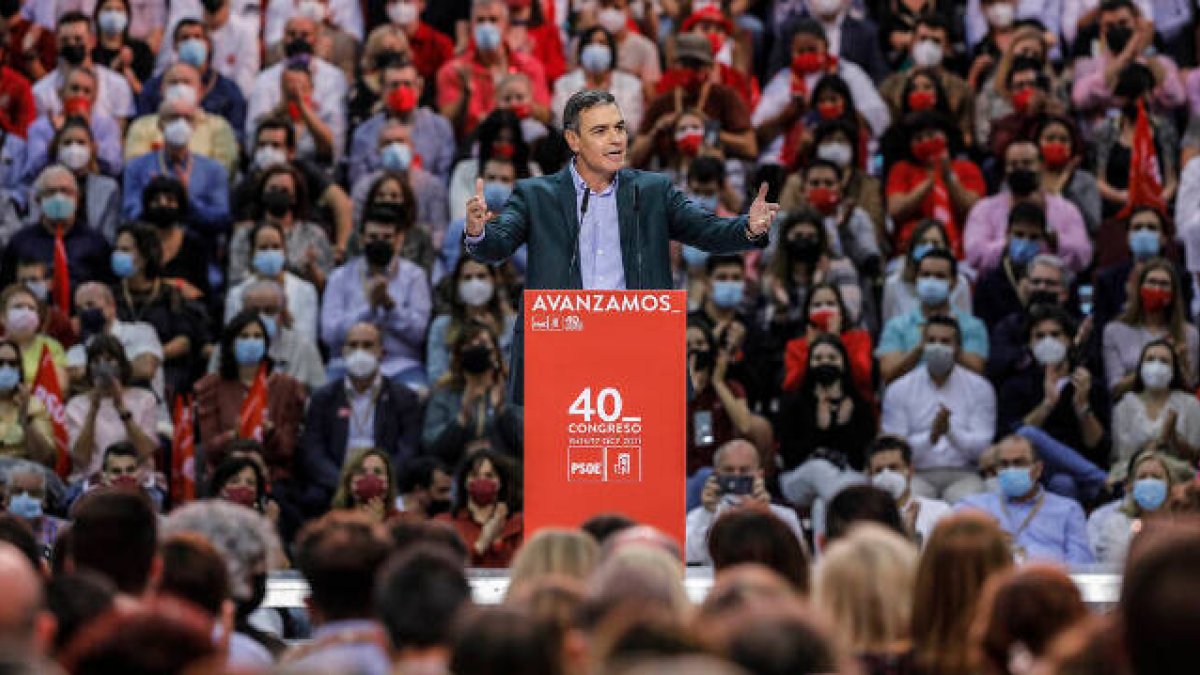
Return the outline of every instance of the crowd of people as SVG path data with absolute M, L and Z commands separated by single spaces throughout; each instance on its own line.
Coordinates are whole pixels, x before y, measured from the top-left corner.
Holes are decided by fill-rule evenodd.
M 1111 631 L 1150 629 L 1082 621 L 1078 595 L 1055 565 L 1135 566 L 1136 534 L 1197 509 L 1200 436 L 1200 96 L 1195 7 L 1185 0 L 25 0 L 0 0 L 0 460 L 4 504 L 35 562 L 58 570 L 29 601 L 58 615 L 61 662 L 82 672 L 90 651 L 171 617 L 218 634 L 218 649 L 263 660 L 306 658 L 279 641 L 313 634 L 312 653 L 343 641 L 369 645 L 367 673 L 407 658 L 454 659 L 453 672 L 513 672 L 480 660 L 544 656 L 572 673 L 579 630 L 611 653 L 718 654 L 754 672 L 778 672 L 751 660 L 776 637 L 809 635 L 812 672 L 831 672 L 856 654 L 871 672 L 1009 672 L 1049 654 L 1091 655 Z M 676 547 L 642 531 L 666 557 L 570 533 L 542 562 L 585 586 L 545 579 L 523 526 L 524 411 L 508 382 L 521 363 L 520 306 L 527 261 L 523 248 L 500 265 L 477 262 L 465 233 L 469 201 L 480 193 L 489 213 L 502 213 L 517 180 L 572 170 L 563 114 L 573 93 L 607 90 L 623 114 L 630 166 L 663 174 L 698 207 L 722 216 L 746 213 L 760 188 L 783 208 L 763 249 L 727 256 L 671 243 L 672 285 L 687 292 L 687 539 Z M 748 572 L 719 582 L 700 612 L 705 630 L 682 629 L 681 563 L 726 567 L 740 555 L 775 567 L 782 579 Z M 463 592 L 462 567 L 513 567 L 512 605 L 449 628 Z M 265 572 L 295 565 L 314 588 L 311 611 L 247 619 L 261 603 Z M 203 612 L 150 602 L 69 650 L 63 629 L 129 597 L 181 596 Z M 608 605 L 630 579 L 665 612 L 645 635 L 622 632 Z M 148 564 L 84 562 L 87 536 L 97 557 L 127 550 L 104 537 L 135 536 Z M 88 503 L 98 524 L 146 506 L 154 515 L 132 533 L 88 532 Z M 817 558 L 810 617 L 794 603 L 762 613 L 755 597 L 808 595 L 808 558 Z M 413 540 L 441 542 L 455 553 L 425 551 L 374 571 Z M 206 655 L 212 647 L 185 640 L 162 658 Z M 1162 603 L 1174 560 L 1159 561 L 1165 586 L 1142 579 Z M 1052 615 L 1055 628 L 994 625 Z M 232 530 L 256 538 L 248 561 Z M 547 618 L 549 634 L 513 618 Z M 90 566 L 116 586 L 75 574 Z M 522 559 L 535 578 L 519 593 Z M 413 608 L 395 598 L 428 592 Z M 889 531 L 849 528 L 870 519 Z M 1029 593 L 1054 607 L 1023 605 Z

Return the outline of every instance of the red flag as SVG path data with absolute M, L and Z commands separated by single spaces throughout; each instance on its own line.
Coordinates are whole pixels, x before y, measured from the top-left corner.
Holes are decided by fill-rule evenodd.
M 1128 186 L 1128 201 L 1116 217 L 1122 219 L 1128 217 L 1134 208 L 1142 206 L 1150 206 L 1166 214 L 1166 205 L 1161 197 L 1162 186 L 1153 134 L 1143 100 L 1139 100 L 1131 151 L 1131 159 Z
M 48 346 L 43 344 L 38 367 L 34 381 L 33 394 L 47 409 L 52 423 L 56 450 L 55 472 L 61 477 L 66 478 L 71 470 L 71 458 L 69 448 L 69 438 L 65 422 L 65 406 L 62 395 L 56 367 Z
M 62 226 L 56 227 L 54 254 L 54 297 L 55 303 L 64 314 L 70 314 L 70 308 L 71 288 L 68 258 L 63 237 Z
M 251 438 L 261 442 L 263 438 L 263 426 L 267 416 L 267 408 L 266 365 L 262 364 L 259 369 L 241 408 L 238 433 L 240 438 Z
M 176 399 L 173 421 L 174 429 L 170 488 L 172 504 L 178 505 L 195 499 L 195 469 L 194 465 L 195 443 L 192 400 L 179 395 Z

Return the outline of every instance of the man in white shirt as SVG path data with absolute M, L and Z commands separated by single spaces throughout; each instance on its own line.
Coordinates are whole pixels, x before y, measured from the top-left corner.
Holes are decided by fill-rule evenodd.
M 168 35 L 173 35 L 176 23 L 185 18 L 200 19 L 206 26 L 212 53 L 208 65 L 221 75 L 235 82 L 246 98 L 250 99 L 261 64 L 258 35 L 258 25 L 253 19 L 257 11 L 245 6 L 246 2 L 237 0 L 205 0 L 203 13 L 198 5 L 177 13 L 176 3 L 172 3 Z M 160 49 L 156 65 L 156 72 L 160 73 L 178 57 L 175 49 Z
M 132 92 L 125 78 L 104 66 L 93 63 L 90 54 L 96 43 L 96 37 L 92 29 L 92 18 L 78 12 L 67 12 L 59 21 L 56 35 L 59 59 L 57 68 L 40 79 L 32 88 L 38 112 L 52 115 L 62 113 L 62 103 L 59 92 L 67 72 L 74 67 L 85 67 L 95 72 L 98 90 L 95 105 L 98 109 L 117 119 L 122 125 L 135 114 Z
M 912 479 L 911 488 L 917 495 L 941 498 L 953 504 L 965 496 L 983 491 L 984 485 L 977 472 L 978 456 L 990 445 L 995 433 L 996 407 L 995 391 L 989 381 L 955 362 L 962 344 L 959 323 L 952 317 L 936 315 L 927 318 L 922 337 L 923 365 L 896 380 L 885 390 L 882 406 L 882 432 L 904 437 L 911 446 L 916 476 Z
M 344 107 L 348 86 L 345 76 L 339 68 L 320 58 L 313 55 L 313 45 L 317 32 L 317 24 L 309 17 L 297 16 L 287 22 L 288 35 L 285 50 L 289 57 L 259 73 L 248 96 L 248 112 L 246 120 L 246 138 L 253 138 L 258 125 L 279 106 L 283 96 L 282 83 L 282 73 L 294 59 L 304 57 L 308 59 L 308 67 L 312 80 L 312 99 L 322 120 L 345 119 Z M 335 156 L 340 156 L 344 135 L 344 125 L 340 131 L 334 130 Z
M 788 508 L 771 504 L 757 450 L 749 441 L 739 439 L 728 442 L 716 450 L 713 460 L 714 472 L 706 481 L 702 494 L 702 504 L 688 513 L 686 523 L 686 553 L 687 563 L 712 564 L 707 547 L 708 534 L 714 522 L 727 510 L 737 508 L 768 508 L 772 514 L 784 522 L 804 548 L 804 539 L 796 513 Z
M 272 0 L 267 7 L 263 39 L 264 44 L 271 45 L 283 38 L 286 24 L 293 16 L 306 16 L 318 22 L 327 21 L 333 26 L 349 34 L 361 43 L 365 38 L 363 14 L 358 0 Z
M 952 511 L 950 505 L 943 501 L 915 495 L 910 488 L 913 476 L 911 447 L 903 437 L 884 434 L 878 437 L 867 451 L 867 472 L 873 485 L 892 495 L 907 529 L 913 533 L 921 546 L 927 541 L 938 521 Z
M 131 367 L 133 382 L 138 383 L 148 383 L 159 399 L 163 401 L 164 389 L 164 378 L 162 368 L 164 356 L 161 342 L 154 328 L 148 323 L 139 321 L 123 322 L 118 319 L 115 299 L 110 288 L 98 282 L 88 282 L 79 286 L 75 294 L 75 304 L 85 333 L 90 322 L 103 318 L 103 328 L 99 332 L 113 336 L 121 343 Z M 73 365 L 77 358 L 69 354 L 68 365 Z M 86 347 L 82 341 L 72 351 Z M 89 321 L 89 315 L 96 317 Z

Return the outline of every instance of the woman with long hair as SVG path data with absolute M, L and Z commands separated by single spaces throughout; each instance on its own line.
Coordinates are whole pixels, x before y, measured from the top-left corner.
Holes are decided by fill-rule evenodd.
M 1178 357 L 1184 388 L 1194 389 L 1200 366 L 1200 335 L 1195 327 L 1186 321 L 1186 308 L 1180 280 L 1174 265 L 1166 259 L 1154 258 L 1143 263 L 1130 287 L 1135 290 L 1127 299 L 1124 313 L 1104 327 L 1102 342 L 1105 372 L 1114 401 L 1132 385 L 1145 346 L 1154 340 L 1163 339 L 1168 341 Z
M 972 631 L 972 641 L 976 673 L 983 675 L 1025 675 L 1035 659 L 1043 657 L 1057 636 L 1088 616 L 1079 588 L 1065 571 L 1057 567 L 1035 564 L 994 576 L 985 589 Z
M 1126 478 L 1125 472 L 1130 459 L 1145 448 L 1164 451 L 1173 457 L 1174 464 L 1193 464 L 1200 455 L 1200 404 L 1187 382 L 1177 351 L 1167 340 L 1153 340 L 1142 348 L 1129 390 L 1119 401 L 1113 411 L 1113 443 L 1111 480 L 1120 481 Z
M 493 451 L 484 449 L 477 451 L 464 460 L 457 473 L 454 492 L 455 500 L 450 513 L 438 515 L 437 519 L 451 523 L 466 543 L 470 552 L 470 567 L 508 567 L 523 538 L 523 520 L 519 468 L 509 459 Z
M 430 381 L 437 382 L 449 369 L 451 347 L 465 328 L 472 323 L 484 324 L 496 335 L 505 361 L 509 361 L 516 316 L 505 296 L 503 279 L 498 268 L 480 263 L 467 256 L 460 256 L 450 277 L 450 312 L 437 315 L 430 324 L 427 346 L 426 367 Z
M 397 488 L 391 459 L 386 452 L 377 448 L 365 448 L 353 455 L 343 468 L 338 487 L 331 504 L 332 509 L 353 510 L 365 514 L 372 522 L 383 523 L 399 513 L 396 506 Z
M 1135 455 L 1129 462 L 1129 468 L 1124 482 L 1125 496 L 1098 508 L 1090 515 L 1087 522 L 1088 538 L 1100 563 L 1108 565 L 1123 565 L 1133 536 L 1140 530 L 1142 519 L 1164 515 L 1170 508 L 1168 501 L 1175 486 L 1182 483 L 1179 473 L 1191 474 L 1192 470 L 1177 459 L 1157 450 L 1145 450 Z

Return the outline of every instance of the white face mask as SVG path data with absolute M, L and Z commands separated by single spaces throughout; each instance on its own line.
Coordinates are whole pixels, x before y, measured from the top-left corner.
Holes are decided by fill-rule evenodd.
M 298 14 L 311 19 L 315 22 L 320 23 L 325 20 L 327 13 L 327 9 L 325 5 L 314 0 L 302 0 L 298 5 Z
M 611 34 L 615 35 L 625 28 L 627 19 L 626 14 L 623 10 L 609 7 L 604 9 L 599 12 L 597 19 L 600 25 Z
M 1000 29 L 1008 28 L 1013 23 L 1015 12 L 1013 5 L 1007 2 L 993 4 L 986 10 L 986 16 L 993 27 Z
M 418 12 L 415 2 L 392 2 L 387 7 L 387 13 L 391 22 L 399 25 L 406 26 L 410 25 L 418 20 Z
M 940 44 L 932 40 L 922 40 L 914 45 L 912 51 L 912 57 L 915 64 L 922 67 L 927 67 L 939 65 L 943 59 L 943 50 Z
M 74 171 L 78 171 L 84 168 L 89 162 L 91 158 L 91 152 L 86 144 L 73 142 L 67 144 L 61 145 L 58 150 L 58 161 Z
M 812 13 L 821 18 L 830 19 L 837 15 L 841 10 L 843 6 L 843 0 L 809 0 L 809 7 Z
M 872 485 L 889 493 L 895 500 L 899 500 L 908 488 L 908 477 L 891 469 L 884 469 L 872 477 Z
M 1047 336 L 1042 338 L 1033 345 L 1032 350 L 1033 355 L 1040 365 L 1044 366 L 1049 365 L 1058 365 L 1066 358 L 1068 349 L 1066 345 L 1060 340 L 1053 337 Z
M 1145 387 L 1152 390 L 1160 391 L 1169 388 L 1173 374 L 1172 367 L 1168 364 L 1157 361 L 1145 361 L 1140 368 L 1140 374 Z
M 181 118 L 170 121 L 163 129 L 163 138 L 166 145 L 177 148 L 185 147 L 190 141 L 193 131 L 192 126 L 184 119 Z
M 374 374 L 378 367 L 378 360 L 376 356 L 370 352 L 362 349 L 355 349 L 345 356 L 345 365 L 348 373 L 353 377 L 362 379 L 370 376 Z
M 195 106 L 198 102 L 198 95 L 196 89 L 190 85 L 181 82 L 169 86 L 164 89 L 163 96 L 164 101 L 181 102 L 188 106 Z
M 261 170 L 265 169 L 276 164 L 284 164 L 287 160 L 286 154 L 281 150 L 272 146 L 265 146 L 258 148 L 255 152 L 254 161 L 256 166 Z
M 853 150 L 848 144 L 840 142 L 833 142 L 820 145 L 817 149 L 817 154 L 818 158 L 831 162 L 840 167 L 844 168 L 849 165 L 853 157 Z
M 458 295 L 460 300 L 465 304 L 471 307 L 481 307 L 487 303 L 492 299 L 494 292 L 493 282 L 489 279 L 481 278 L 471 279 L 460 282 L 458 289 Z

